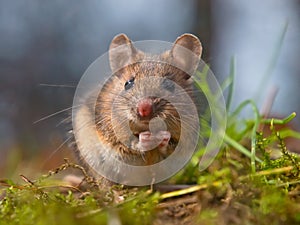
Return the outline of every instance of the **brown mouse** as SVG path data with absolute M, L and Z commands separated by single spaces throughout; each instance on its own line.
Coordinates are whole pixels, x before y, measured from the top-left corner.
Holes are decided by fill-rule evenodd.
M 77 134 L 75 152 L 84 167 L 96 178 L 102 178 L 93 168 L 110 157 L 114 157 L 123 162 L 135 166 L 143 166 L 152 165 L 165 159 L 173 153 L 181 137 L 183 122 L 181 117 L 173 102 L 184 105 L 183 93 L 187 94 L 191 99 L 195 99 L 195 94 L 192 76 L 195 72 L 201 57 L 202 47 L 198 38 L 191 34 L 184 34 L 177 38 L 170 49 L 158 55 L 148 54 L 136 48 L 125 34 L 120 34 L 112 39 L 109 50 L 109 62 L 112 73 L 111 77 L 106 81 L 101 90 L 94 96 L 96 104 L 82 107 L 73 118 L 75 125 L 96 128 L 88 129 Z M 91 136 L 92 132 L 96 133 L 97 138 L 90 142 L 99 144 L 101 153 L 101 160 L 97 159 L 91 153 L 94 149 L 93 145 L 85 144 Z M 190 137 L 183 137 L 188 142 Z M 175 89 L 181 91 L 175 93 Z M 160 93 L 159 97 L 154 93 Z M 190 53 L 185 53 L 183 49 Z M 87 98 L 86 102 L 91 101 Z M 92 115 L 95 119 L 91 119 Z

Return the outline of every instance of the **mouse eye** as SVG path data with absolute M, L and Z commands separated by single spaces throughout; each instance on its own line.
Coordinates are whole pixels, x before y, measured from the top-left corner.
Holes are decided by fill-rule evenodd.
M 124 86 L 125 90 L 128 90 L 134 86 L 134 78 L 133 76 L 130 80 L 126 81 Z
M 162 83 L 161 84 L 162 87 L 167 90 L 171 92 L 174 92 L 175 88 L 175 84 L 172 80 L 168 79 L 164 79 Z

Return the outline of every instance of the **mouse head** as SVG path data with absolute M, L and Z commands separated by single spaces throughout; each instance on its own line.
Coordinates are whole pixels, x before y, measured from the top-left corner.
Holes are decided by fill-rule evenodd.
M 118 34 L 112 41 L 110 45 L 109 56 L 109 60 L 112 72 L 118 77 L 118 81 L 115 80 L 114 85 L 118 90 L 123 89 L 125 92 L 131 89 L 135 89 L 135 92 L 131 94 L 137 99 L 141 99 L 141 103 L 137 103 L 139 115 L 143 117 L 143 115 L 149 116 L 151 111 L 149 105 L 151 98 L 146 98 L 156 89 L 170 91 L 174 90 L 174 84 L 179 85 L 189 93 L 191 93 L 192 76 L 195 72 L 198 66 L 201 57 L 202 49 L 201 43 L 197 37 L 191 34 L 184 34 L 177 38 L 170 50 L 168 50 L 159 55 L 150 55 L 135 48 L 130 39 L 124 34 Z M 148 79 L 151 77 L 158 77 L 163 79 Z M 142 81 L 143 78 L 149 78 L 146 80 Z
M 164 136 L 166 145 L 173 143 L 175 146 L 180 137 L 182 122 L 178 108 L 179 107 L 186 111 L 192 103 L 186 101 L 187 95 L 189 99 L 193 99 L 193 82 L 192 77 L 196 70 L 201 57 L 202 49 L 201 43 L 197 37 L 191 34 L 184 34 L 177 38 L 169 50 L 157 55 L 147 54 L 136 48 L 125 34 L 120 34 L 115 37 L 110 44 L 109 55 L 109 60 L 111 69 L 113 76 L 106 82 L 103 91 L 106 95 L 99 95 L 99 99 L 98 103 L 102 102 L 102 108 L 110 108 L 113 127 L 123 141 L 129 140 L 133 140 L 132 135 L 139 139 L 138 145 L 145 147 L 142 140 L 158 136 Z M 99 118 L 104 113 L 99 111 Z

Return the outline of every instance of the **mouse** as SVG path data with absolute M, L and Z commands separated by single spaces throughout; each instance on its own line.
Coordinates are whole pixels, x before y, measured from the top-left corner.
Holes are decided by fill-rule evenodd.
M 84 132 L 78 132 L 76 140 L 72 142 L 75 155 L 82 166 L 94 177 L 98 179 L 104 179 L 94 169 L 93 165 L 98 165 L 110 157 L 114 157 L 126 164 L 134 166 L 147 166 L 156 164 L 172 155 L 177 146 L 182 135 L 183 120 L 175 106 L 187 104 L 181 96 L 188 95 L 196 105 L 196 99 L 195 89 L 192 77 L 196 71 L 201 58 L 202 48 L 200 40 L 194 34 L 186 33 L 177 38 L 172 44 L 171 48 L 159 54 L 150 54 L 136 48 L 127 35 L 123 34 L 116 35 L 111 41 L 108 52 L 109 64 L 112 75 L 106 80 L 101 89 L 96 91 L 92 100 L 88 98 L 84 102 L 95 102 L 95 105 L 84 104 L 78 108 L 78 113 L 72 118 L 75 125 L 88 127 Z M 101 152 L 101 160 L 91 154 L 94 150 L 93 145 L 85 144 L 92 135 L 97 137 L 92 141 L 98 145 Z M 189 141 L 187 134 L 184 141 Z

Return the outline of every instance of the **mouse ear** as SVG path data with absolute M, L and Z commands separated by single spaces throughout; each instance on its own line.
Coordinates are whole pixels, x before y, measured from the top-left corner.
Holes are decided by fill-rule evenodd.
M 172 59 L 176 66 L 177 66 L 181 69 L 190 74 L 194 74 L 198 66 L 198 64 L 200 60 L 202 52 L 202 46 L 200 40 L 195 36 L 191 34 L 184 34 L 179 37 L 176 40 L 170 52 Z
M 109 48 L 109 58 L 111 70 L 114 72 L 124 67 L 132 62 L 134 57 L 136 57 L 138 50 L 134 48 L 132 44 L 130 39 L 124 34 L 120 34 L 116 36 L 115 36 L 112 41 Z

